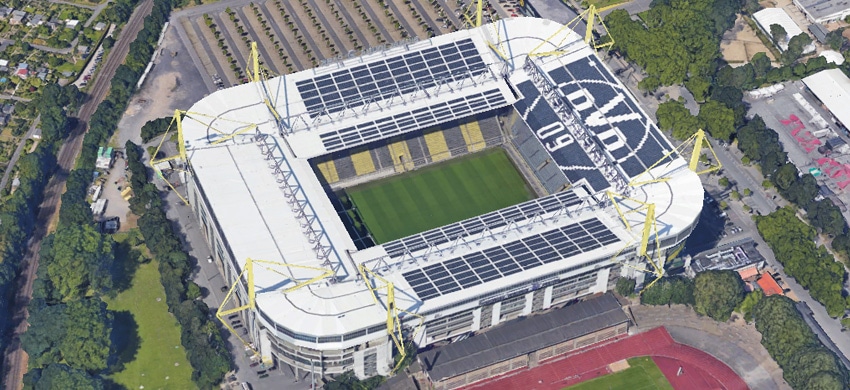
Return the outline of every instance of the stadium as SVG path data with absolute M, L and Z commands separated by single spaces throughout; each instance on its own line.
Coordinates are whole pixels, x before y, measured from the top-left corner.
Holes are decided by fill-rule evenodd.
M 421 348 L 460 339 L 518 317 L 564 305 L 590 295 L 606 292 L 619 274 L 636 277 L 642 285 L 661 273 L 666 252 L 685 240 L 694 227 L 702 207 L 703 189 L 691 165 L 675 150 L 583 38 L 557 22 L 534 18 L 513 18 L 421 41 L 409 41 L 293 74 L 266 79 L 256 73 L 253 82 L 218 91 L 197 102 L 182 116 L 180 150 L 187 160 L 188 199 L 230 290 L 218 318 L 240 314 L 248 330 L 244 341 L 268 364 L 284 363 L 298 370 L 313 370 L 324 375 L 353 371 L 359 378 L 390 374 L 404 355 L 407 341 Z

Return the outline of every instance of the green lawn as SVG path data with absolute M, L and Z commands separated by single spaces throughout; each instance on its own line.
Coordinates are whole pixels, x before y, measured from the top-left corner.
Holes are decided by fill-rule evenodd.
M 568 387 L 569 390 L 606 390 L 610 389 L 643 390 L 671 390 L 673 389 L 660 370 L 655 364 L 650 357 L 640 357 L 627 360 L 630 365 L 628 369 L 584 382 Z
M 124 290 L 113 299 L 105 299 L 109 309 L 115 312 L 115 344 L 118 349 L 119 361 L 124 363 L 123 369 L 110 377 L 113 381 L 127 389 L 160 389 L 192 389 L 196 388 L 191 379 L 192 370 L 181 342 L 181 331 L 176 320 L 168 311 L 164 289 L 160 281 L 157 261 L 153 260 L 144 264 L 140 264 L 133 275 L 129 289 Z
M 519 203 L 535 197 L 517 170 L 510 161 L 504 150 L 498 148 L 422 169 L 404 175 L 370 183 L 347 190 L 348 194 L 374 238 L 379 244 L 441 226 Z

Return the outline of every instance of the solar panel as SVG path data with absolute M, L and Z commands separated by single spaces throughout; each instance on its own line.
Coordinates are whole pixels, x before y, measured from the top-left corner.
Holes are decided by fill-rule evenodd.
M 296 86 L 312 119 L 325 112 L 332 113 L 342 111 L 346 104 L 350 107 L 362 106 L 369 101 L 378 101 L 386 99 L 398 92 L 408 93 L 414 90 L 413 85 L 417 84 L 424 88 L 432 87 L 442 79 L 456 81 L 485 73 L 487 68 L 470 38 L 461 41 L 428 48 L 418 52 L 405 54 L 316 77 L 315 79 L 296 82 Z M 338 92 L 343 89 L 354 87 L 343 94 Z
M 507 102 L 499 89 L 494 89 L 470 95 L 460 99 L 453 100 L 454 104 L 442 103 L 432 107 L 428 107 L 367 122 L 336 131 L 327 132 L 320 135 L 321 141 L 328 152 L 338 151 L 365 144 L 379 138 L 386 138 L 439 124 L 451 120 L 457 119 L 506 106 Z M 367 129 L 375 129 L 378 133 L 372 133 L 371 139 L 363 135 Z
M 597 139 L 600 145 L 607 151 L 629 176 L 636 176 L 643 172 L 650 166 L 663 158 L 670 145 L 661 135 L 655 126 L 654 122 L 644 115 L 631 95 L 595 55 L 590 55 L 549 71 L 549 75 L 567 99 L 567 103 L 574 107 L 582 123 Z
M 421 300 L 426 300 L 513 274 L 598 248 L 619 241 L 597 217 L 591 219 L 576 223 L 478 252 L 450 259 L 442 263 L 429 265 L 421 269 L 405 272 L 403 276 L 411 286 Z M 574 269 L 607 260 L 603 258 L 587 264 L 574 265 Z
M 551 212 L 563 207 L 569 207 L 580 203 L 580 200 L 573 191 L 567 190 L 544 197 L 532 200 L 452 224 L 386 243 L 383 245 L 390 257 L 400 257 L 406 252 L 413 252 L 427 247 L 426 242 L 434 245 L 438 245 L 458 239 L 458 235 L 466 237 L 481 233 L 486 228 L 497 228 L 506 225 L 509 221 L 520 222 L 539 214 Z

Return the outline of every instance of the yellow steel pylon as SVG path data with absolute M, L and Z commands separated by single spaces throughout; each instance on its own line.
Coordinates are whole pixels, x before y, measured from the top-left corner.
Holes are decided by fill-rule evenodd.
M 528 56 L 537 57 L 567 54 L 570 51 L 557 49 L 548 51 L 541 51 L 546 44 L 552 45 L 556 48 L 562 48 L 567 39 L 581 22 L 584 21 L 586 25 L 584 38 L 584 42 L 597 50 L 611 47 L 615 42 L 603 20 L 600 13 L 614 7 L 618 6 L 623 4 L 619 3 L 614 5 L 604 7 L 598 9 L 592 4 L 585 10 L 555 32 L 528 53 Z M 593 37 L 594 27 L 597 21 L 604 31 L 607 38 L 604 42 L 596 42 Z M 552 41 L 561 36 L 557 43 Z
M 266 267 L 270 271 L 283 275 L 293 281 L 295 285 L 282 290 L 282 294 L 290 293 L 303 287 L 334 275 L 334 271 L 330 269 L 285 263 L 265 260 L 257 260 L 248 258 L 241 272 L 233 282 L 224 299 L 216 312 L 216 316 L 229 331 L 247 347 L 251 349 L 255 356 L 260 356 L 256 348 L 241 337 L 235 330 L 225 319 L 226 316 L 246 310 L 252 310 L 256 308 L 256 287 L 254 281 L 254 268 L 255 264 L 263 264 L 288 268 L 294 268 L 311 270 L 321 272 L 321 274 L 305 281 L 299 281 L 292 279 L 292 275 L 286 275 L 272 268 Z M 225 307 L 230 301 L 240 282 L 242 281 L 243 275 L 247 277 L 246 283 L 247 293 L 247 303 L 231 309 L 225 309 Z
M 404 343 L 405 338 L 403 332 L 400 316 L 403 312 L 419 319 L 419 322 L 410 338 L 412 341 L 419 332 L 424 322 L 424 317 L 416 313 L 410 312 L 406 310 L 398 308 L 395 300 L 393 283 L 368 269 L 365 264 L 360 264 L 358 270 L 362 279 L 369 290 L 374 300 L 376 305 L 385 307 L 387 314 L 386 324 L 388 333 L 400 355 L 398 362 L 393 369 L 393 373 L 397 370 L 407 355 Z M 382 303 L 378 291 L 381 287 L 386 289 L 386 302 Z M 376 280 L 382 284 L 382 287 L 377 284 L 373 285 L 372 280 Z
M 715 151 L 707 139 L 704 131 L 700 128 L 698 131 L 678 146 L 666 154 L 660 159 L 649 167 L 643 172 L 632 179 L 629 185 L 635 187 L 646 184 L 669 181 L 670 177 L 663 177 L 640 180 L 644 175 L 648 175 L 650 171 L 663 163 L 667 160 L 668 163 L 674 161 L 670 157 L 675 154 L 683 154 L 691 148 L 690 152 L 688 168 L 692 171 L 699 175 L 716 171 L 722 169 L 722 164 L 720 163 Z M 707 146 L 713 157 L 716 163 L 703 170 L 698 170 L 698 165 L 703 145 Z

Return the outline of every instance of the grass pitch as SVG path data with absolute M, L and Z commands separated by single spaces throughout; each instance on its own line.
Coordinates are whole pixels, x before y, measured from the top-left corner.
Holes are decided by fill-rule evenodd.
M 638 357 L 627 360 L 631 368 L 622 371 L 597 378 L 571 386 L 565 389 L 574 390 L 600 390 L 617 389 L 640 390 L 672 390 L 673 388 L 650 357 Z
M 152 260 L 139 266 L 132 275 L 129 288 L 121 292 L 114 298 L 105 298 L 108 309 L 115 312 L 115 325 L 117 336 L 118 359 L 124 368 L 110 376 L 113 381 L 127 389 L 140 389 L 142 385 L 146 389 L 196 389 L 191 379 L 192 368 L 187 359 L 186 352 L 181 343 L 181 330 L 174 316 L 169 313 L 165 298 L 165 292 L 160 280 L 157 260 Z
M 490 151 L 475 154 L 418 170 L 404 175 L 374 182 L 350 189 L 346 191 L 376 242 L 380 244 L 519 203 L 535 197 L 502 148 L 497 148 Z

